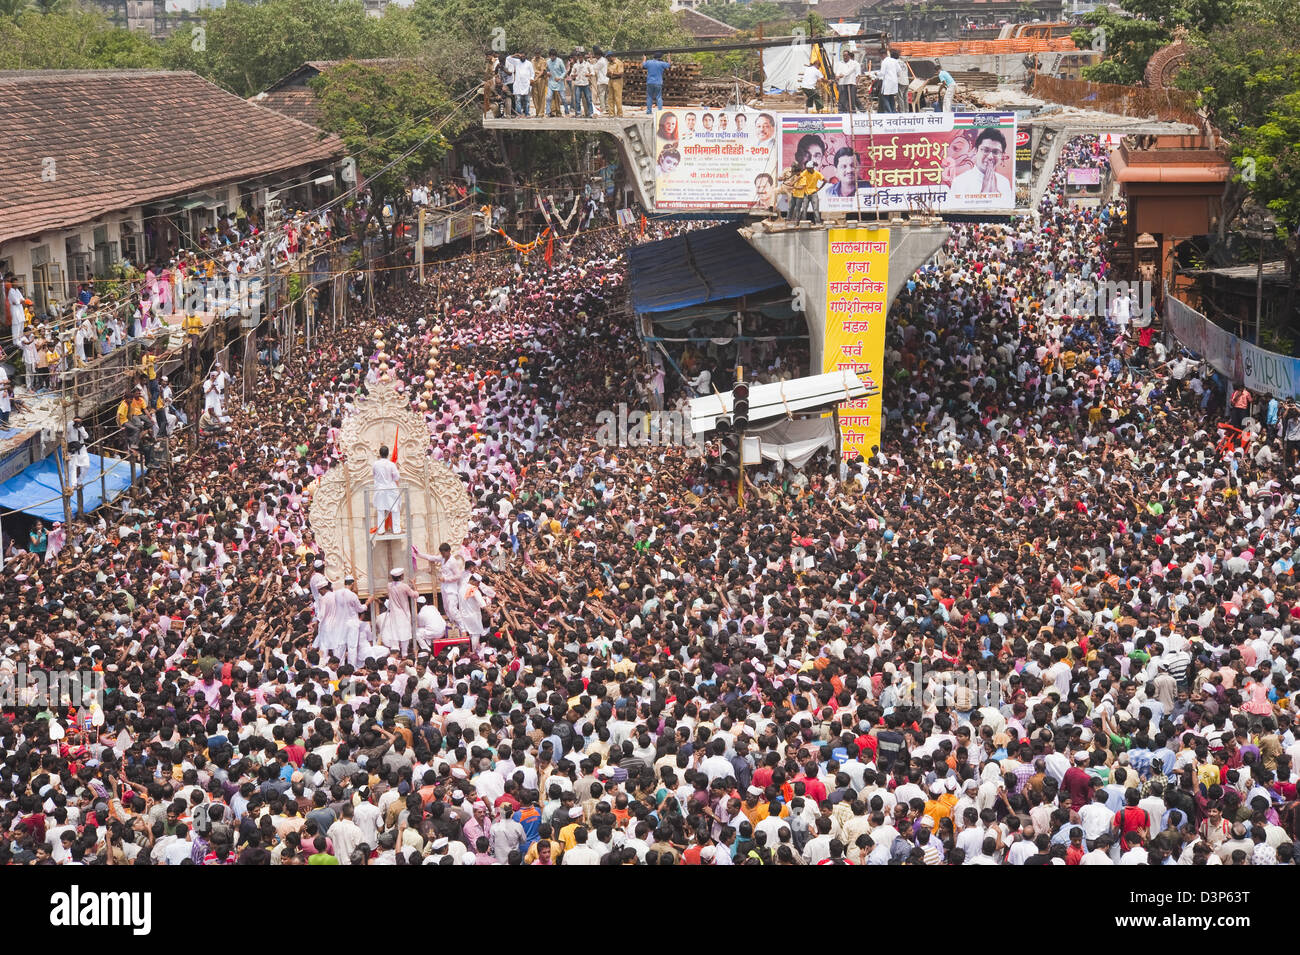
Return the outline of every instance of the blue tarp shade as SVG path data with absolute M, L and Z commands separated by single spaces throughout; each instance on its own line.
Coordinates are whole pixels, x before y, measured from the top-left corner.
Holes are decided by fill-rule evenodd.
M 634 312 L 640 313 L 660 312 L 735 298 L 786 285 L 785 279 L 751 246 L 737 234 L 736 225 L 725 225 L 631 248 L 628 252 L 630 292 Z
M 0 507 L 7 511 L 18 511 L 49 522 L 62 521 L 64 517 L 57 462 L 60 452 L 31 465 L 22 472 L 0 485 Z M 86 513 L 118 497 L 131 483 L 130 465 L 128 461 L 89 454 L 90 464 L 83 477 L 82 497 Z M 77 513 L 77 497 L 75 492 L 70 500 L 73 513 Z M 107 501 L 101 493 L 101 469 L 104 473 L 103 485 L 107 492 Z M 137 476 L 142 472 L 137 466 Z

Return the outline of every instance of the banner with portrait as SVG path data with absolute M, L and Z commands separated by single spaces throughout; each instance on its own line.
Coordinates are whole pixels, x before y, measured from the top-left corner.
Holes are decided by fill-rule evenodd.
M 1015 170 L 1016 118 L 1013 112 L 979 113 L 946 113 L 922 112 L 894 114 L 782 114 L 781 119 L 781 167 L 783 171 L 795 162 L 818 169 L 827 181 L 820 193 L 820 210 L 831 213 L 919 209 L 937 212 L 1011 212 L 1015 206 Z
M 848 369 L 857 373 L 863 385 L 875 395 L 842 402 L 837 407 L 841 456 L 850 461 L 860 455 L 866 460 L 880 443 L 884 349 L 887 315 L 890 229 L 859 229 L 828 229 L 827 285 L 822 374 Z
M 692 107 L 655 110 L 653 115 L 655 178 L 655 207 L 660 210 L 770 210 L 774 203 L 778 153 L 776 113 L 741 109 L 718 110 Z

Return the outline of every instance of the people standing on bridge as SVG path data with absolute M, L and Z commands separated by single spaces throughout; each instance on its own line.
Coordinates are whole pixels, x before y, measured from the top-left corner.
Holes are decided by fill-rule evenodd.
M 544 107 L 548 80 L 547 61 L 545 54 L 539 51 L 532 59 L 533 77 L 531 87 L 532 101 L 532 114 L 539 117 L 544 116 Z
M 609 79 L 608 98 L 608 115 L 623 117 L 623 86 L 626 66 L 620 57 L 615 54 L 609 57 L 607 74 Z
M 547 81 L 547 89 L 544 106 L 544 115 L 549 116 L 562 116 L 568 112 L 568 103 L 565 96 L 565 82 L 568 70 L 564 60 L 555 49 L 551 49 L 546 63 Z M 558 110 L 553 113 L 551 107 L 552 97 L 558 101 Z
M 592 118 L 593 114 L 592 91 L 595 75 L 594 56 L 591 52 L 584 55 L 578 55 L 570 72 L 574 90 L 574 112 L 585 118 Z
M 846 49 L 842 53 L 842 61 L 835 66 L 836 80 L 839 91 L 839 108 L 841 112 L 853 113 L 859 109 L 856 98 L 858 78 L 861 74 L 861 65 L 856 60 L 853 51 Z
M 811 166 L 805 167 L 801 166 L 795 181 L 791 187 L 792 202 L 791 207 L 793 225 L 799 225 L 805 212 L 808 213 L 809 221 L 815 224 L 820 224 L 819 203 L 819 192 L 826 180 L 819 170 Z
M 534 77 L 534 71 L 533 64 L 521 50 L 515 57 L 515 61 L 512 84 L 513 103 L 515 115 L 528 116 L 530 96 Z
M 663 88 L 664 76 L 672 66 L 666 54 L 660 59 L 658 53 L 651 57 L 642 59 L 646 74 L 646 113 L 651 114 L 654 108 L 663 108 Z
M 592 64 L 594 68 L 595 96 L 595 107 L 598 115 L 609 115 L 608 93 L 609 89 L 609 78 L 608 74 L 609 62 L 600 47 L 593 47 L 593 55 Z

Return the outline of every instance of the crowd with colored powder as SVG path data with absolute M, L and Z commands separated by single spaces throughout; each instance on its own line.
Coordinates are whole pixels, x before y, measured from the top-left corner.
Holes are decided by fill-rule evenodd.
M 641 236 L 614 228 L 580 238 L 552 264 L 500 256 L 443 264 L 429 285 L 381 295 L 377 314 L 296 353 L 195 457 L 167 490 L 152 476 L 118 519 L 71 527 L 57 554 L 19 556 L 3 572 L 0 613 L 8 626 L 0 682 L 26 667 L 102 673 L 103 701 L 88 712 L 16 704 L 0 724 L 0 859 L 23 864 L 710 864 L 1293 864 L 1296 827 L 1296 594 L 1292 578 L 1297 501 L 1286 453 L 1293 413 L 1245 400 L 1152 334 L 1141 301 L 1113 300 L 1098 314 L 1062 314 L 1047 303 L 1060 284 L 1105 281 L 1107 221 L 1126 211 L 1067 204 L 1059 171 L 1032 221 L 958 226 L 940 257 L 909 280 L 890 317 L 883 445 L 865 462 L 818 456 L 802 469 L 753 471 L 744 511 L 687 448 L 608 448 L 597 441 L 596 414 L 664 380 L 638 353 L 623 301 L 623 249 Z M 431 454 L 463 478 L 474 509 L 470 535 L 434 556 L 441 585 L 414 613 L 416 634 L 386 624 L 402 607 L 367 607 L 349 587 L 329 584 L 306 515 L 314 484 L 339 457 L 338 432 L 356 403 L 378 388 L 399 388 L 430 423 Z M 1069 144 L 1059 169 L 1106 162 L 1093 137 Z M 1220 444 L 1216 424 L 1235 420 L 1249 440 Z M 454 652 L 431 652 L 440 634 L 467 638 Z

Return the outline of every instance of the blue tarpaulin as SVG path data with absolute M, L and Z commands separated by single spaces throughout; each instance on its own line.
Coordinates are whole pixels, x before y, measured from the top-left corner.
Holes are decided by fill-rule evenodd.
M 22 472 L 0 485 L 0 508 L 6 511 L 17 511 L 52 522 L 64 520 L 64 515 L 58 471 L 59 451 L 54 454 L 29 466 Z M 89 454 L 90 464 L 82 476 L 82 496 L 86 513 L 117 497 L 131 484 L 131 471 L 128 461 L 93 454 Z M 71 507 L 74 514 L 78 513 L 76 493 L 71 497 Z M 103 489 L 107 491 L 107 500 L 101 492 L 101 472 L 103 472 Z M 137 466 L 137 476 L 142 472 Z
M 728 224 L 634 247 L 628 251 L 630 295 L 634 311 L 640 313 L 661 312 L 739 297 L 787 285 L 785 279 L 751 246 L 736 231 L 737 225 Z

